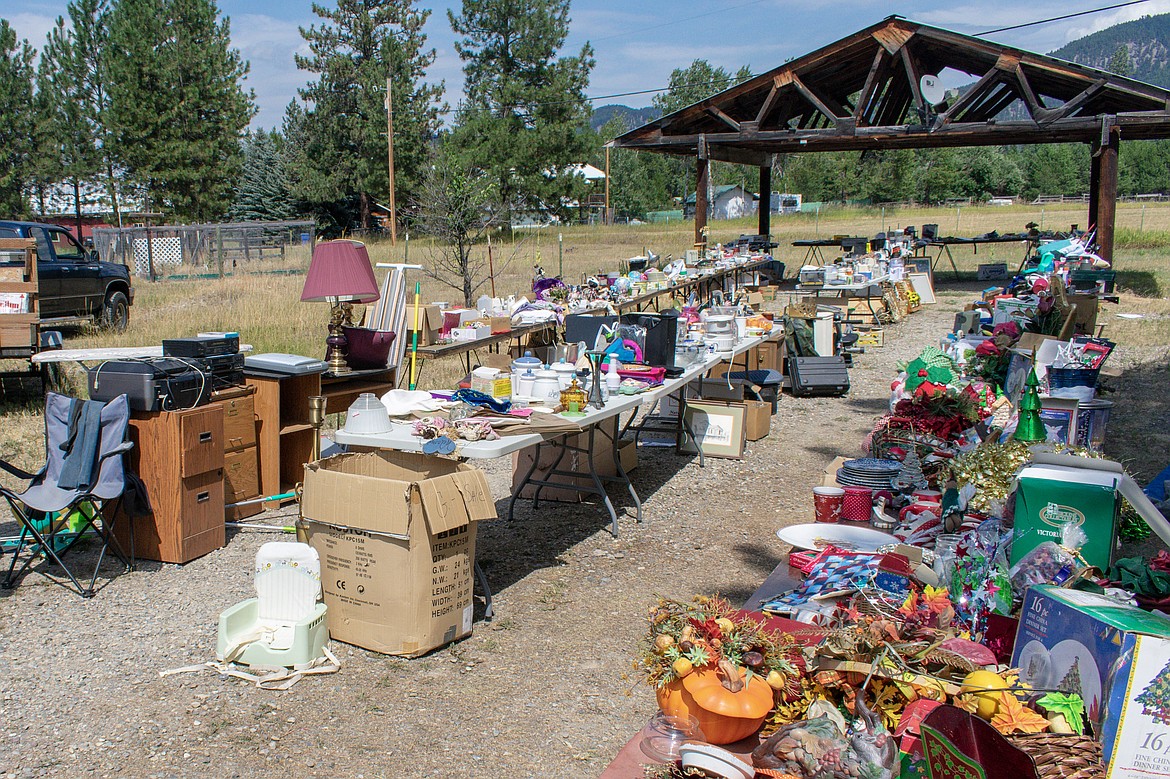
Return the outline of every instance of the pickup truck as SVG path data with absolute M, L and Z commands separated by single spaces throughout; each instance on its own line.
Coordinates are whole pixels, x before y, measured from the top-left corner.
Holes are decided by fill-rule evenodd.
M 37 246 L 37 262 L 39 313 L 42 326 L 94 323 L 117 332 L 123 332 L 128 325 L 134 293 L 128 268 L 124 265 L 100 261 L 96 250 L 86 250 L 70 232 L 56 225 L 17 221 L 0 221 L 0 238 L 35 238 Z

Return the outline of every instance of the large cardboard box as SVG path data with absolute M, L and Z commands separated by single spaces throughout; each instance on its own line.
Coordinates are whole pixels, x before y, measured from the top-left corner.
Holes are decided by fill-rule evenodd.
M 384 654 L 417 656 L 472 633 L 474 573 L 476 522 L 497 516 L 484 472 L 461 463 L 419 454 L 383 451 L 343 454 L 305 465 L 302 507 L 305 535 L 320 557 L 330 637 Z
M 746 408 L 746 417 L 745 422 L 747 441 L 755 441 L 765 438 L 769 434 L 772 415 L 771 403 L 766 401 L 744 400 L 743 404 Z
M 1014 513 L 1015 532 L 1009 561 L 1015 565 L 1029 551 L 1045 541 L 1061 542 L 1060 531 L 1067 521 L 1081 525 L 1089 541 L 1079 550 L 1087 563 L 1105 569 L 1111 564 L 1115 544 L 1119 506 L 1118 489 L 1122 475 L 1111 471 L 1043 464 L 1026 466 L 1019 474 Z
M 540 459 L 531 478 L 542 480 L 553 480 L 576 485 L 592 485 L 592 480 L 588 475 L 588 464 L 584 452 L 566 451 L 558 464 L 559 450 L 553 447 L 545 446 L 540 448 Z M 613 456 L 611 437 L 617 435 L 617 419 L 608 419 L 598 424 L 599 430 L 595 432 L 592 456 L 597 473 L 602 476 L 613 476 L 618 473 Z M 512 491 L 516 491 L 536 456 L 537 446 L 531 446 L 513 454 L 513 476 Z M 540 490 L 540 500 L 547 501 L 576 503 L 587 499 L 589 494 L 552 486 L 547 486 Z M 569 438 L 566 443 L 574 448 L 585 449 L 588 445 L 588 433 L 580 433 Z M 532 499 L 538 487 L 529 485 L 520 492 L 519 498 Z M 559 470 L 583 474 L 575 477 L 559 476 L 548 477 L 554 466 Z
M 1170 620 L 1097 594 L 1048 586 L 1033 586 L 1026 591 L 1010 665 L 1020 669 L 1020 679 L 1038 689 L 1055 689 L 1082 694 L 1089 721 L 1097 722 L 1106 715 L 1098 735 L 1104 745 L 1106 758 L 1125 756 L 1130 764 L 1145 762 L 1148 769 L 1158 758 L 1157 750 L 1141 746 L 1144 733 L 1163 733 L 1163 751 L 1170 742 L 1170 726 L 1157 723 L 1131 738 L 1134 742 L 1117 749 L 1122 730 L 1148 718 L 1141 716 L 1142 704 L 1131 702 L 1170 659 Z M 1151 655 L 1159 654 L 1159 669 L 1146 668 L 1143 673 L 1134 674 L 1134 661 L 1144 661 L 1140 654 L 1135 654 L 1139 637 Z M 1110 777 L 1142 777 L 1170 775 L 1164 761 L 1160 772 L 1132 772 L 1119 770 L 1123 765 L 1115 759 L 1110 768 Z M 1119 707 L 1123 700 L 1130 701 L 1126 712 Z

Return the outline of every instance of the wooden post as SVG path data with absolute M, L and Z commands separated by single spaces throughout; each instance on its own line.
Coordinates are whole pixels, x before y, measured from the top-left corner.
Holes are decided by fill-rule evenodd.
M 1091 217 L 1096 226 L 1096 242 L 1099 248 L 1099 255 L 1112 263 L 1113 255 L 1118 173 L 1118 158 L 1120 134 L 1118 127 L 1109 127 L 1104 143 L 1095 152 L 1093 158 L 1093 167 L 1097 172 L 1096 187 L 1092 190 L 1096 197 L 1096 211 L 1095 220 Z
M 707 225 L 708 211 L 709 163 L 705 140 L 700 138 L 696 163 L 696 186 L 694 238 L 696 244 L 705 243 L 704 229 Z
M 759 176 L 758 233 L 766 237 L 770 236 L 771 177 L 772 166 L 760 166 Z
M 385 102 L 387 118 L 388 168 L 390 221 L 392 247 L 396 244 L 396 210 L 394 160 L 393 125 L 392 118 L 392 84 L 391 77 L 386 78 L 386 98 Z
M 1092 230 L 1098 223 L 1100 176 L 1100 145 L 1094 142 L 1091 146 L 1091 158 L 1089 192 L 1088 217 L 1087 223 Z
M 216 253 L 218 277 L 223 278 L 225 274 L 224 267 L 223 242 L 222 227 L 218 223 L 215 228 L 216 244 Z

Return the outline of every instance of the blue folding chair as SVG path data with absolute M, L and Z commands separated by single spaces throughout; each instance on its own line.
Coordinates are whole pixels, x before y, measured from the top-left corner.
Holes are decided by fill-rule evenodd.
M 112 522 L 127 486 L 123 457 L 134 445 L 127 440 L 129 408 L 125 394 L 107 403 L 78 400 L 50 392 L 45 402 L 46 463 L 37 473 L 29 473 L 0 459 L 0 468 L 30 484 L 20 493 L 0 486 L 0 494 L 6 499 L 20 527 L 7 575 L 0 587 L 9 588 L 38 560 L 59 566 L 79 595 L 92 598 L 100 569 L 109 550 L 129 572 L 133 565 L 113 537 Z M 96 536 L 100 543 L 95 568 L 86 588 L 64 559 L 86 535 Z

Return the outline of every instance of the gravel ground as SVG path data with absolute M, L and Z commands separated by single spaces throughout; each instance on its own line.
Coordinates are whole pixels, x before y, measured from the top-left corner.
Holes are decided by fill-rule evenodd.
M 598 505 L 543 504 L 538 514 L 521 501 L 515 521 L 481 525 L 477 555 L 496 592 L 494 622 L 477 622 L 472 637 L 420 659 L 403 661 L 334 642 L 345 667 L 336 675 L 307 678 L 288 692 L 260 691 L 248 683 L 208 673 L 160 678 L 157 672 L 213 658 L 218 612 L 251 594 L 251 564 L 259 545 L 278 536 L 252 531 L 230 535 L 227 547 L 181 567 L 151 563 L 113 580 L 92 600 L 83 600 L 39 575 L 30 575 L 13 591 L 0 591 L 0 650 L 4 659 L 0 688 L 6 744 L 0 776 L 98 776 L 543 777 L 596 776 L 656 709 L 653 696 L 630 672 L 643 615 L 658 594 L 675 597 L 719 591 L 736 603 L 746 598 L 788 552 L 773 531 L 811 517 L 810 489 L 831 457 L 858 453 L 861 441 L 884 407 L 893 370 L 947 330 L 963 296 L 942 294 L 939 302 L 887 332 L 887 347 L 864 354 L 851 374 L 853 390 L 845 399 L 783 399 L 768 438 L 751 444 L 743 461 L 709 459 L 702 470 L 695 460 L 659 450 L 643 454 L 633 480 L 644 502 L 645 524 L 625 516 L 615 540 Z M 505 512 L 511 474 L 503 462 L 486 468 L 501 513 Z M 1137 419 L 1118 412 L 1120 430 Z

